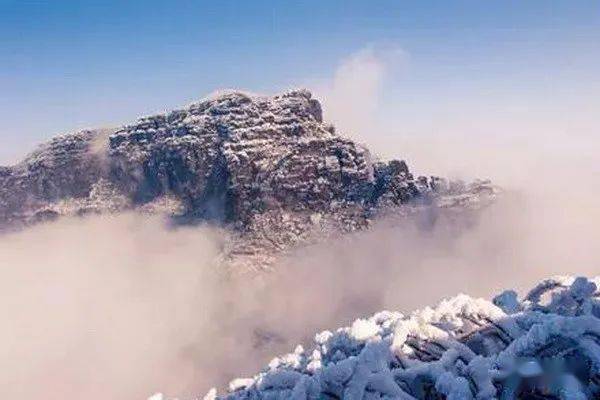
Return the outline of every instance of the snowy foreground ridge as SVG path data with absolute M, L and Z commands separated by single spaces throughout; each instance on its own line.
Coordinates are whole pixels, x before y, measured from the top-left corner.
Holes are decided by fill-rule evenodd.
M 463 295 L 442 301 L 436 308 L 426 308 L 409 316 L 385 311 L 366 319 L 358 319 L 349 327 L 332 332 L 326 331 L 315 335 L 315 349 L 307 352 L 299 345 L 293 353 L 273 359 L 264 371 L 249 379 L 237 379 L 231 382 L 228 395 L 218 396 L 213 388 L 204 400 L 281 399 L 443 399 L 455 400 L 474 399 L 600 399 L 600 278 L 589 280 L 585 278 L 556 277 L 541 282 L 521 300 L 514 291 L 506 291 L 494 298 L 492 302 Z

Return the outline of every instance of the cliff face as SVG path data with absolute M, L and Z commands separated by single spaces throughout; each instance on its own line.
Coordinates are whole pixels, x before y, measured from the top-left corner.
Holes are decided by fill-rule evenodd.
M 202 218 L 216 219 L 228 222 L 247 222 L 254 214 L 281 207 L 292 209 L 319 209 L 325 207 L 334 199 L 360 199 L 366 187 L 372 180 L 372 169 L 367 152 L 350 141 L 337 136 L 323 124 L 320 105 L 308 92 L 298 91 L 271 98 L 252 98 L 244 94 L 234 93 L 195 104 L 184 110 L 142 119 L 135 124 L 124 128 L 110 137 L 109 154 L 112 161 L 111 180 L 136 203 L 143 203 L 167 194 L 175 195 L 181 200 L 186 212 Z
M 336 133 L 333 127 L 324 123 L 320 104 L 304 89 L 270 97 L 257 97 L 235 92 L 225 94 L 193 104 L 184 109 L 138 119 L 135 123 L 112 130 L 88 130 L 58 137 L 43 145 L 17 165 L 0 168 L 0 228 L 24 225 L 61 216 L 120 211 L 129 209 L 154 213 L 165 213 L 178 222 L 212 221 L 230 228 L 240 239 L 232 245 L 232 254 L 254 254 L 258 247 L 278 251 L 305 240 L 316 231 L 350 231 L 366 228 L 372 219 L 383 213 L 404 213 L 420 205 L 448 208 L 469 208 L 484 203 L 495 195 L 495 190 L 489 183 L 453 184 L 438 178 L 414 178 L 404 161 L 374 162 L 366 149 Z

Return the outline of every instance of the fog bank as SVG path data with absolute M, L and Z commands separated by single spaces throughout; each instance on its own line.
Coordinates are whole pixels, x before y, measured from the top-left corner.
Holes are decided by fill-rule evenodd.
M 413 171 L 461 178 L 490 178 L 506 190 L 497 203 L 466 224 L 439 215 L 433 228 L 412 220 L 398 226 L 382 222 L 370 231 L 296 251 L 280 262 L 273 274 L 233 279 L 224 275 L 215 260 L 226 237 L 216 229 L 208 227 L 169 228 L 161 219 L 130 215 L 64 220 L 0 237 L 0 312 L 5 322 L 0 334 L 0 390 L 6 398 L 140 399 L 158 391 L 184 399 L 202 395 L 212 386 L 225 384 L 231 378 L 255 372 L 279 352 L 291 351 L 297 342 L 306 342 L 316 331 L 333 328 L 381 308 L 408 312 L 459 292 L 488 297 L 505 288 L 525 289 L 538 280 L 554 274 L 599 275 L 597 242 L 600 211 L 596 204 L 600 194 L 600 141 L 590 104 L 553 111 L 535 104 L 501 108 L 499 99 L 489 98 L 485 106 L 460 104 L 442 109 L 432 106 L 430 120 L 405 115 L 402 104 L 385 102 L 384 84 L 399 56 L 403 65 L 409 60 L 399 51 L 393 61 L 368 48 L 345 60 L 329 83 L 320 88 L 326 114 L 340 126 L 339 131 L 368 144 L 377 153 L 407 159 Z

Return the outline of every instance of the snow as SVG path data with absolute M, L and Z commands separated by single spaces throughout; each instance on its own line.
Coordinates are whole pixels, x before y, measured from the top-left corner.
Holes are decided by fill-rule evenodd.
M 216 400 L 217 396 L 217 392 L 216 388 L 211 388 L 207 394 L 203 397 L 203 400 Z
M 213 390 L 206 399 L 238 400 L 253 399 L 432 399 L 444 398 L 457 400 L 480 399 L 513 399 L 528 394 L 576 400 L 599 397 L 600 357 L 600 294 L 597 279 L 556 277 L 541 282 L 521 300 L 514 291 L 505 291 L 491 301 L 475 299 L 463 294 L 443 301 L 436 307 L 423 309 L 408 316 L 388 311 L 378 313 L 371 317 L 358 319 L 349 327 L 318 333 L 314 340 L 314 348 L 307 351 L 300 345 L 292 353 L 273 359 L 267 368 L 253 377 L 232 382 L 228 393 L 218 395 Z
M 368 149 L 336 132 L 323 118 L 321 105 L 309 91 L 299 89 L 272 96 L 263 96 L 231 90 L 218 92 L 185 108 L 140 118 L 135 122 L 111 129 L 85 130 L 52 139 L 15 166 L 0 167 L 0 230 L 18 228 L 64 216 L 77 216 L 104 213 L 136 212 L 169 216 L 177 223 L 203 218 L 218 223 L 231 234 L 232 240 L 222 258 L 230 270 L 239 273 L 270 269 L 278 257 L 301 246 L 322 242 L 326 238 L 368 229 L 380 218 L 393 216 L 405 222 L 407 216 L 423 212 L 429 215 L 432 206 L 445 213 L 474 212 L 494 202 L 499 190 L 488 181 L 476 181 L 470 184 L 450 182 L 434 177 L 414 177 L 404 161 L 394 160 L 373 162 Z M 278 217 L 284 213 L 290 216 L 284 221 Z
M 351 336 L 360 341 L 364 341 L 370 338 L 374 337 L 379 334 L 379 326 L 374 321 L 370 320 L 359 319 L 353 322 L 351 329 Z
M 240 378 L 236 378 L 229 383 L 229 390 L 231 391 L 235 391 L 243 389 L 252 385 L 253 384 L 253 380 L 252 379 Z

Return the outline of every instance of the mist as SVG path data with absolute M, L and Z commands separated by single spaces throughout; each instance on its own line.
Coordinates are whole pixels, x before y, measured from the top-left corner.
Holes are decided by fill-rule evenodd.
M 598 276 L 598 241 L 600 181 L 600 145 L 590 105 L 577 104 L 560 112 L 537 105 L 493 109 L 497 99 L 489 99 L 487 106 L 460 103 L 461 114 L 452 114 L 453 107 L 437 114 L 433 104 L 431 119 L 410 120 L 398 102 L 389 113 L 378 110 L 390 107 L 384 84 L 392 74 L 410 67 L 410 56 L 399 50 L 390 58 L 391 52 L 368 47 L 342 61 L 330 82 L 314 90 L 323 100 L 325 112 L 342 133 L 366 143 L 376 156 L 406 158 L 413 172 L 467 179 L 490 178 L 504 189 L 497 203 L 465 222 L 439 212 L 434 225 L 422 224 L 418 217 L 401 224 L 380 221 L 371 230 L 298 250 L 284 257 L 269 275 L 231 277 L 225 273 L 217 258 L 227 234 L 211 226 L 172 228 L 159 218 L 136 215 L 100 216 L 61 220 L 0 237 L 0 311 L 5 319 L 0 335 L 0 390 L 7 398 L 124 399 L 145 398 L 158 391 L 182 399 L 201 397 L 212 386 L 224 387 L 231 378 L 253 374 L 278 353 L 292 351 L 297 343 L 308 343 L 316 331 L 334 328 L 384 308 L 408 313 L 460 292 L 487 298 L 506 288 L 526 289 L 536 281 L 557 274 Z

